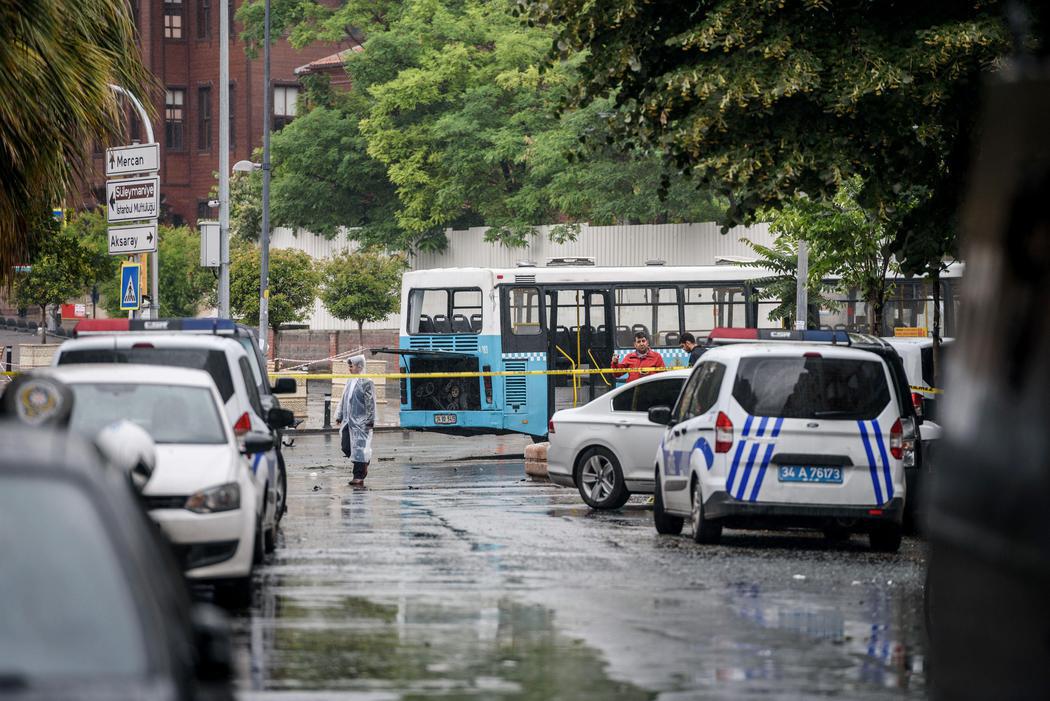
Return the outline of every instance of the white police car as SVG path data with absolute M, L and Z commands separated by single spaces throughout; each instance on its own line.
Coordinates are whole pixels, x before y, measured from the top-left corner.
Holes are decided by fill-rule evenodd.
M 653 407 L 649 419 L 669 425 L 656 455 L 654 521 L 658 533 L 680 533 L 685 517 L 691 520 L 694 540 L 703 543 L 717 543 L 724 526 L 736 528 L 794 527 L 821 529 L 830 536 L 867 531 L 874 550 L 896 551 L 900 546 L 905 493 L 902 413 L 886 362 L 874 353 L 833 345 L 781 343 L 724 346 L 708 350 L 695 367 L 674 408 Z

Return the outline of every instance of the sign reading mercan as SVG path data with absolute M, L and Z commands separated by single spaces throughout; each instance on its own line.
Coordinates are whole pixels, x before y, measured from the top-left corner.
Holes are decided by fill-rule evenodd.
M 123 146 L 107 149 L 106 154 L 106 176 L 120 175 L 156 173 L 159 169 L 159 144 L 141 144 L 135 145 Z
M 106 199 L 108 206 L 107 217 L 109 222 L 156 219 L 159 213 L 159 178 L 155 177 L 112 181 L 107 181 L 107 195 Z
M 154 221 L 146 224 L 138 224 L 127 226 L 109 227 L 108 232 L 108 249 L 110 255 L 122 255 L 157 251 L 157 225 Z

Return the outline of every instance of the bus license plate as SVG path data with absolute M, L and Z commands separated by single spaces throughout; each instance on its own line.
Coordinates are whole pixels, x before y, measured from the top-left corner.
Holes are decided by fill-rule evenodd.
M 779 469 L 779 481 L 784 482 L 819 483 L 827 483 L 842 484 L 842 467 L 813 466 L 781 465 Z
M 457 414 L 434 414 L 434 423 L 440 425 L 452 425 L 457 423 Z

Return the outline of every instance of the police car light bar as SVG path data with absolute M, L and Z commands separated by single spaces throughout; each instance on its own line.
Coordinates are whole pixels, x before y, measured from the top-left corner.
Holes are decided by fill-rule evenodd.
M 126 332 L 164 332 L 169 331 L 226 334 L 236 333 L 236 323 L 230 319 L 208 318 L 176 318 L 151 320 L 139 319 L 119 319 L 85 320 L 77 323 L 73 331 L 74 337 L 86 335 L 108 334 Z
M 734 328 L 720 327 L 712 330 L 708 337 L 708 345 L 720 345 L 732 343 L 785 342 L 796 342 L 851 345 L 851 340 L 848 333 L 843 330 L 807 330 L 803 331 L 780 329 Z

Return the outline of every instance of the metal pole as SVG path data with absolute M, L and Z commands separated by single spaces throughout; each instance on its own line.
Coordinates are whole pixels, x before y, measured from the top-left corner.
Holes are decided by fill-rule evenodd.
M 119 94 L 124 96 L 130 101 L 137 111 L 146 131 L 147 143 L 152 144 L 156 143 L 152 124 L 144 107 L 134 94 L 118 85 L 110 84 L 110 88 Z M 159 226 L 158 228 L 157 251 L 150 253 L 151 281 L 150 280 L 151 300 L 153 312 L 152 317 L 156 319 L 159 315 Z
M 265 0 L 264 23 L 264 64 L 263 68 L 264 92 L 262 181 L 261 246 L 260 296 L 259 311 L 259 342 L 264 355 L 267 351 L 268 331 L 269 320 L 268 305 L 269 292 L 268 285 L 270 236 L 270 182 L 271 176 L 270 153 L 270 144 L 272 97 L 270 57 L 271 53 L 271 40 L 270 36 L 271 24 L 271 0 Z
M 796 310 L 795 329 L 800 330 L 807 329 L 808 313 L 808 247 L 805 241 L 798 242 L 797 269 Z
M 220 263 L 217 302 L 217 310 L 219 318 L 230 318 L 229 223 L 229 181 L 230 175 L 229 152 L 229 0 L 221 0 L 220 12 L 219 121 L 219 219 Z

